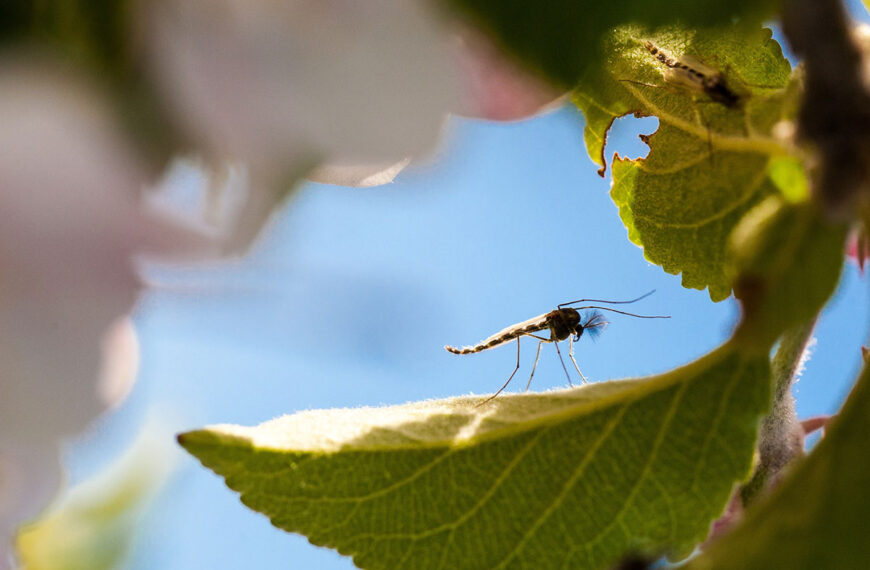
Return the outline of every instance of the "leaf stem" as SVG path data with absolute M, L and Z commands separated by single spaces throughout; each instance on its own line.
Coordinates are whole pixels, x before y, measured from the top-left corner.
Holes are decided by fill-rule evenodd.
M 817 313 L 812 319 L 786 330 L 780 339 L 780 343 L 772 362 L 773 401 L 770 411 L 763 421 L 759 432 L 758 449 L 758 462 L 751 478 L 740 490 L 743 507 L 747 506 L 768 488 L 771 481 L 794 459 L 803 455 L 803 432 L 798 420 L 791 388 L 800 371 L 804 356 L 818 317 Z

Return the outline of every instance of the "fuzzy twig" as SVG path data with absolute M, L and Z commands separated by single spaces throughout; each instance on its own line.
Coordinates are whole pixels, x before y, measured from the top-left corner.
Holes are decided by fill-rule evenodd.
M 816 321 L 815 316 L 811 321 L 794 327 L 783 334 L 776 354 L 772 362 L 773 388 L 773 403 L 770 411 L 763 421 L 759 432 L 758 451 L 758 462 L 752 477 L 741 490 L 741 496 L 744 506 L 748 504 L 769 486 L 770 482 L 794 459 L 803 455 L 804 430 L 797 419 L 794 399 L 791 388 L 799 373 Z

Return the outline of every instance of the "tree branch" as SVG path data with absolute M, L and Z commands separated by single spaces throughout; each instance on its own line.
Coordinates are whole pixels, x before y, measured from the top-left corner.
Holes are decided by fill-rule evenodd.
M 854 41 L 841 0 L 784 0 L 782 18 L 784 31 L 795 53 L 802 57 L 806 73 L 805 94 L 798 120 L 798 137 L 814 151 L 813 190 L 830 215 L 839 219 L 849 219 L 855 215 L 857 206 L 870 197 L 870 95 L 863 80 L 861 51 Z

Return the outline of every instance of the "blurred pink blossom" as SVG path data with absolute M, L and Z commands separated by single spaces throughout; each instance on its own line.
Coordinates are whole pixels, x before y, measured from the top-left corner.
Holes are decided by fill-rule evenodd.
M 481 33 L 467 28 L 457 36 L 456 56 L 462 87 L 462 105 L 454 111 L 467 116 L 500 121 L 524 119 L 559 105 L 565 94 L 523 68 L 495 45 L 492 40 Z
M 864 229 L 851 235 L 847 244 L 847 255 L 855 260 L 859 266 L 861 272 L 863 273 L 866 260 L 870 257 L 870 239 Z
M 57 455 L 59 441 L 80 432 L 97 414 L 129 394 L 138 358 L 135 334 L 125 319 L 137 300 L 140 284 L 133 265 L 133 255 L 142 252 L 208 251 L 197 235 L 150 216 L 139 200 L 147 176 L 125 138 L 120 135 L 98 92 L 82 81 L 38 62 L 8 59 L 0 64 L 0 213 L 0 455 L 0 565 L 9 559 L 4 553 L 15 526 L 36 515 L 52 498 L 62 477 Z

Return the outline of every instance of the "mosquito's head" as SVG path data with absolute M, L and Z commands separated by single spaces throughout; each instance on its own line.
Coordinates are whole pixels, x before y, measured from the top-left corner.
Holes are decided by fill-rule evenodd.
M 730 88 L 725 81 L 724 77 L 720 73 L 712 76 L 704 78 L 702 85 L 705 94 L 712 100 L 725 106 L 730 109 L 735 109 L 741 107 L 743 100 L 741 96 Z

